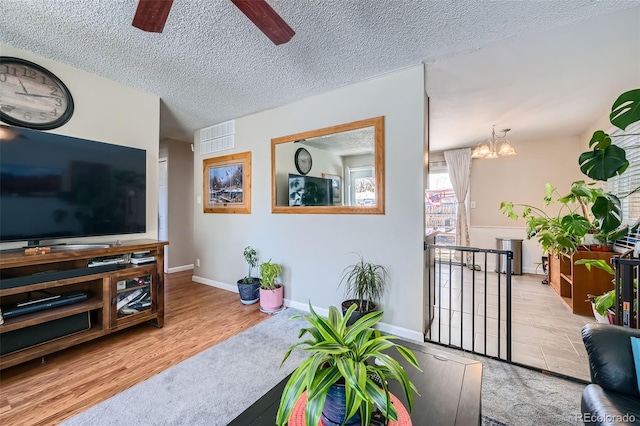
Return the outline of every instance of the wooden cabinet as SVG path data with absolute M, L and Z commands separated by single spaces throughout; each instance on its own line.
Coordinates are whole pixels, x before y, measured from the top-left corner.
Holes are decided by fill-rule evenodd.
M 600 295 L 614 288 L 612 280 L 613 276 L 602 270 L 592 267 L 590 271 L 583 265 L 575 265 L 576 261 L 582 259 L 602 259 L 609 263 L 611 258 L 619 254 L 612 252 L 595 252 L 579 251 L 571 255 L 563 254 L 549 257 L 549 282 L 551 286 L 562 298 L 575 314 L 593 316 L 592 308 L 587 295 Z
M 146 321 L 152 321 L 161 328 L 164 323 L 164 290 L 163 277 L 164 247 L 167 243 L 154 240 L 131 240 L 116 246 L 60 246 L 45 254 L 26 255 L 22 249 L 3 251 L 0 255 L 0 304 L 5 315 L 4 322 L 0 327 L 0 368 L 6 368 L 110 333 Z M 133 253 L 143 253 L 152 262 L 136 264 L 130 262 Z M 28 313 L 18 312 L 18 307 L 34 307 L 38 309 Z M 122 258 L 122 263 L 95 262 L 106 259 Z M 59 304 L 64 299 L 69 304 Z

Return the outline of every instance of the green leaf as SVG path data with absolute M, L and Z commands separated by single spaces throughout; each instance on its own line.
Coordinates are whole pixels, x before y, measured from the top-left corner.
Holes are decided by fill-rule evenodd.
M 366 384 L 366 391 L 371 397 L 373 402 L 378 406 L 385 416 L 391 420 L 396 421 L 398 420 L 397 413 L 396 409 L 390 400 L 390 396 L 388 392 L 380 388 L 376 383 L 369 379 Z
M 561 220 L 561 225 L 562 229 L 568 233 L 576 236 L 580 238 L 587 234 L 590 228 L 590 224 L 588 220 L 582 216 L 578 214 L 565 215 Z
M 276 418 L 276 424 L 279 426 L 285 426 L 287 423 L 294 407 L 298 399 L 306 387 L 306 379 L 308 367 L 312 363 L 312 358 L 308 358 L 293 372 L 284 389 L 281 398 L 279 407 Z
M 315 376 L 313 381 L 311 387 L 307 388 L 308 392 L 307 398 L 310 400 L 315 399 L 318 395 L 322 393 L 326 393 L 330 386 L 334 384 L 341 376 L 341 375 L 337 367 L 331 366 L 332 367 L 324 368 L 320 369 Z
M 413 395 L 412 390 L 415 390 L 415 386 L 410 381 L 405 371 L 395 359 L 386 354 L 380 354 L 376 357 L 382 364 L 382 365 L 389 369 L 391 376 L 399 382 L 404 392 L 404 395 L 408 403 L 408 408 L 411 413 L 413 407 Z
M 614 230 L 620 226 L 622 222 L 622 214 L 620 200 L 612 194 L 606 194 L 608 195 L 598 197 L 593 204 L 591 210 L 595 217 L 599 220 L 601 233 L 608 233 Z
M 605 271 L 612 275 L 616 274 L 613 269 L 605 260 L 601 259 L 580 259 L 574 262 L 577 265 L 584 265 L 590 271 L 592 266 Z
M 601 130 L 598 130 L 594 132 L 588 146 L 595 149 L 603 150 L 610 146 L 612 141 L 608 134 Z
M 603 149 L 596 149 L 581 154 L 579 158 L 580 170 L 586 175 L 592 179 L 596 180 L 605 181 L 612 177 L 623 173 L 629 165 L 629 161 L 626 158 L 625 150 L 615 145 L 611 145 Z
M 620 95 L 616 101 L 614 102 L 610 116 L 610 120 L 612 124 L 621 129 L 624 130 L 631 124 L 640 120 L 640 89 L 634 89 Z
M 365 330 L 371 328 L 382 319 L 383 311 L 374 311 L 363 316 L 350 326 L 344 338 L 344 342 L 348 344 L 355 340 L 358 335 Z
M 305 421 L 307 425 L 315 425 L 319 424 L 323 407 L 325 403 L 327 394 L 326 393 L 319 394 L 318 397 L 312 400 L 308 400 L 306 405 L 305 412 Z

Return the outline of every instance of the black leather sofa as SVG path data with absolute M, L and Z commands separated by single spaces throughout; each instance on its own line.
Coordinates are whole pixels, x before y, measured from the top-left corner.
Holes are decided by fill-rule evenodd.
M 593 425 L 640 425 L 640 397 L 630 341 L 631 336 L 640 337 L 640 330 L 605 324 L 588 324 L 582 330 L 582 337 L 588 356 L 592 384 L 587 385 L 583 392 L 581 403 L 581 408 L 584 424 Z

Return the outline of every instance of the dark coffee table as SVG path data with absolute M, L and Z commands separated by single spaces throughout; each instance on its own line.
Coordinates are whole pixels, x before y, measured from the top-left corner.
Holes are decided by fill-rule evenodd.
M 415 384 L 421 395 L 414 398 L 414 409 L 411 415 L 412 422 L 415 426 L 428 425 L 437 426 L 446 425 L 467 426 L 480 424 L 481 401 L 482 364 L 477 361 L 464 358 L 413 343 L 397 341 L 413 351 L 423 371 L 422 373 L 411 366 L 399 355 L 395 349 L 388 351 L 398 360 L 408 373 L 410 380 Z M 288 376 L 232 421 L 229 425 L 236 426 L 273 426 L 283 390 L 289 378 Z M 395 395 L 407 406 L 400 386 L 395 381 L 390 384 L 391 392 Z

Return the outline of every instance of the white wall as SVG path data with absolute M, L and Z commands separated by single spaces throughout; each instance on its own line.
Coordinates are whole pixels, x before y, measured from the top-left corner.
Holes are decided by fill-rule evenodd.
M 118 239 L 157 238 L 157 189 L 159 126 L 159 112 L 160 106 L 159 97 L 124 86 L 120 84 L 49 59 L 0 43 L 0 50 L 3 56 L 11 56 L 29 60 L 50 70 L 66 84 L 73 97 L 75 108 L 72 118 L 64 126 L 48 131 L 52 133 L 119 145 L 145 149 L 147 173 L 146 233 L 104 237 L 92 237 L 80 239 L 68 239 L 63 241 L 114 241 Z M 0 244 L 0 249 L 5 249 L 24 246 L 24 242 Z
M 306 306 L 308 302 L 323 309 L 343 301 L 343 290 L 337 288 L 344 268 L 358 260 L 356 252 L 368 260 L 385 265 L 390 270 L 391 282 L 383 301 L 384 323 L 401 328 L 411 337 L 420 339 L 422 331 L 423 301 L 423 238 L 424 232 L 423 201 L 424 68 L 420 65 L 300 101 L 283 107 L 236 119 L 235 152 L 252 151 L 252 214 L 202 214 L 202 204 L 196 206 L 194 217 L 195 256 L 201 260 L 201 267 L 195 269 L 195 280 L 231 289 L 244 273 L 243 247 L 250 245 L 257 249 L 261 262 L 270 259 L 284 266 L 285 298 L 296 306 Z M 372 215 L 271 214 L 271 176 L 270 139 L 362 119 L 385 115 L 385 145 L 386 215 Z M 202 195 L 202 158 L 198 154 L 194 166 L 196 195 Z
M 496 248 L 496 238 L 516 238 L 523 239 L 523 272 L 542 274 L 542 268 L 536 266 L 541 262 L 542 251 L 536 240 L 526 240 L 525 222 L 521 217 L 516 222 L 501 214 L 499 206 L 502 201 L 510 201 L 516 204 L 527 204 L 544 209 L 543 199 L 546 193 L 545 184 L 550 182 L 563 196 L 569 192 L 571 182 L 586 178 L 579 170 L 578 158 L 584 147 L 583 141 L 577 137 L 563 137 L 526 141 L 510 140 L 518 155 L 491 160 L 475 158 L 472 162 L 470 196 L 470 201 L 475 201 L 476 209 L 470 209 L 470 232 L 471 246 L 483 248 Z M 557 206 L 550 206 L 545 209 L 552 216 L 557 213 Z M 495 257 L 491 256 L 488 261 L 491 270 L 494 270 Z

